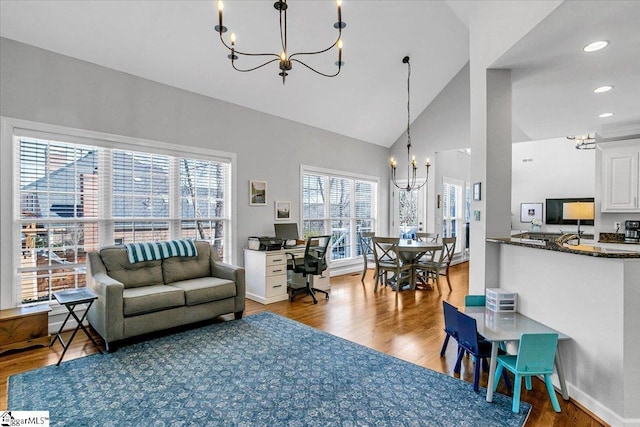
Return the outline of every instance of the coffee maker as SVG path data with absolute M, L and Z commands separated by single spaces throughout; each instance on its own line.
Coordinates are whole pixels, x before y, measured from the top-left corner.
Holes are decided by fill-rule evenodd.
M 626 220 L 625 223 L 625 242 L 632 243 L 640 243 L 640 221 L 636 220 Z

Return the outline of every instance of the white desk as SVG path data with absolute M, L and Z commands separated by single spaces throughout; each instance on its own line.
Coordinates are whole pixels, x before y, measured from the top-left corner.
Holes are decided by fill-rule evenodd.
M 544 325 L 519 313 L 494 312 L 483 307 L 466 307 L 463 312 L 476 319 L 478 333 L 492 343 L 489 376 L 488 375 L 487 395 L 486 400 L 491 403 L 493 399 L 494 377 L 497 364 L 497 359 L 499 343 L 503 341 L 518 341 L 523 333 L 558 333 L 558 340 L 565 340 L 570 339 L 570 337 Z M 555 356 L 555 365 L 558 377 L 560 383 L 561 393 L 564 400 L 568 400 L 569 397 L 563 373 L 561 359 L 559 349 Z
M 306 279 L 300 275 L 287 270 L 287 263 L 291 258 L 287 253 L 294 253 L 296 257 L 304 258 L 305 246 L 301 245 L 293 248 L 274 251 L 261 251 L 245 249 L 244 253 L 245 263 L 246 297 L 263 304 L 267 304 L 287 300 L 289 296 L 287 290 L 288 285 L 299 287 L 305 286 Z M 329 275 L 329 267 L 320 276 L 311 276 L 310 280 L 313 287 L 324 290 L 330 290 Z

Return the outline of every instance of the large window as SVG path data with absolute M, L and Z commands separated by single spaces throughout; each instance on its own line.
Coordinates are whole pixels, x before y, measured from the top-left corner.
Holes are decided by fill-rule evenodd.
M 457 237 L 456 244 L 455 253 L 460 253 L 466 246 L 465 238 L 466 234 L 466 225 L 468 222 L 468 207 L 470 203 L 469 197 L 470 193 L 468 187 L 465 187 L 464 183 L 456 180 L 451 179 L 444 177 L 442 187 L 442 195 L 443 207 L 442 211 L 443 219 L 442 223 L 443 227 L 442 232 L 442 237 Z
M 376 231 L 377 182 L 373 179 L 351 176 L 344 174 L 332 173 L 311 168 L 303 168 L 302 175 L 302 229 L 305 237 L 326 234 L 332 234 L 331 248 L 331 260 L 343 260 L 360 256 L 359 241 L 360 232 Z
M 14 135 L 17 181 L 14 192 L 16 199 L 15 225 L 21 237 L 14 248 L 20 259 L 17 265 L 18 305 L 51 300 L 52 291 L 85 286 L 86 261 L 87 253 L 106 245 L 185 238 L 191 238 L 210 241 L 225 261 L 230 262 L 231 222 L 230 160 L 222 158 L 192 158 L 182 155 L 126 150 L 110 148 L 108 143 L 91 145 L 79 143 L 78 138 L 57 136 L 53 139 Z

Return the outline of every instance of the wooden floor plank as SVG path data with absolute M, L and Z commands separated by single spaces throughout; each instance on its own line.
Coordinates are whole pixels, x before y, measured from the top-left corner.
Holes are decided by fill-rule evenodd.
M 457 306 L 463 306 L 464 297 L 468 292 L 468 263 L 452 267 L 451 275 L 453 291 L 449 293 L 445 283 L 442 296 L 431 290 L 405 291 L 397 294 L 389 288 L 382 287 L 377 293 L 373 292 L 374 283 L 371 269 L 367 274 L 364 285 L 360 280 L 360 273 L 331 278 L 331 299 L 319 298 L 319 303 L 315 306 L 309 297 L 300 297 L 294 302 L 284 301 L 264 306 L 248 299 L 245 316 L 265 311 L 270 311 L 349 340 L 416 364 L 473 383 L 473 363 L 465 357 L 460 375 L 452 373 L 456 357 L 455 343 L 451 341 L 443 358 L 438 355 L 444 338 L 443 326 L 442 301 L 445 300 Z M 554 413 L 542 381 L 534 380 L 534 389 L 530 391 L 522 390 L 522 400 L 533 404 L 526 426 L 582 426 L 597 427 L 605 425 L 571 401 L 565 401 L 558 395 L 562 413 Z M 5 409 L 7 404 L 7 378 L 13 374 L 56 363 L 62 350 L 57 343 L 53 349 L 41 348 L 0 356 L 0 409 Z M 78 334 L 65 356 L 65 361 L 95 353 L 94 345 L 82 334 Z M 487 374 L 482 372 L 481 386 L 486 386 Z M 510 395 L 501 382 L 498 392 Z M 231 320 L 233 315 L 221 316 L 217 321 Z M 101 340 L 95 335 L 101 345 Z

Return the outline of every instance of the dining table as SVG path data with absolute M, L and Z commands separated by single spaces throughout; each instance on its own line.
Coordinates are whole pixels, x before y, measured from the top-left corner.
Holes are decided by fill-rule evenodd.
M 415 241 L 408 239 L 400 239 L 400 240 L 397 246 L 399 255 L 404 263 L 416 264 L 420 258 L 428 253 L 432 253 L 443 248 L 442 243 L 433 242 Z M 416 285 L 416 277 L 415 268 L 412 268 L 411 273 L 411 284 L 410 282 L 411 289 L 415 289 Z
M 491 342 L 491 349 L 490 368 L 488 378 L 486 401 L 493 402 L 494 377 L 497 365 L 498 350 L 501 342 L 518 342 L 522 334 L 545 333 L 558 333 L 558 342 L 571 339 L 570 337 L 558 331 L 517 312 L 495 312 L 483 306 L 469 306 L 464 308 L 464 312 L 476 320 L 478 333 L 486 339 Z M 561 355 L 558 348 L 555 355 L 554 363 L 560 386 L 561 396 L 568 401 L 569 397 L 562 367 Z

